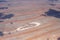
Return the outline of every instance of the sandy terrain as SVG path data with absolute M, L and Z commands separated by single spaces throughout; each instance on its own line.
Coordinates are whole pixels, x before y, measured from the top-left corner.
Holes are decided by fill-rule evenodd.
M 1 15 L 0 20 L 0 32 L 1 30 L 0 35 L 0 40 L 60 40 L 60 39 L 57 38 L 60 38 L 60 18 L 53 16 L 55 17 L 51 16 L 42 15 L 44 14 L 50 10 L 51 9 L 59 11 L 60 14 L 60 5 L 59 7 L 60 3 L 59 5 L 60 2 L 56 2 L 59 3 L 54 6 L 49 5 L 50 2 L 47 0 L 6 0 L 9 2 L 0 3 L 1 6 L 0 7 L 5 7 L 3 6 L 8 7 L 8 9 L 6 8 L 0 9 L 0 17 Z M 5 15 L 8 15 L 11 14 L 15 16 L 9 18 L 5 18 Z M 1 14 L 1 13 L 3 13 L 2 17 Z

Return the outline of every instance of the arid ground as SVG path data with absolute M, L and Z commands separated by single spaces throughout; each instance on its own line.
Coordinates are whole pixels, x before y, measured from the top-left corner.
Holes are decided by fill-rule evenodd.
M 60 40 L 60 0 L 1 0 L 0 3 L 0 40 Z

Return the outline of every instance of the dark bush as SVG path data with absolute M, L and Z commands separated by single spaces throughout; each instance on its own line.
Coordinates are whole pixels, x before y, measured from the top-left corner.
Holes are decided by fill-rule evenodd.
M 47 16 L 52 16 L 58 18 L 60 18 L 60 11 L 52 10 L 54 9 L 49 9 L 49 11 L 45 13 Z
M 0 7 L 0 9 L 8 9 L 8 7 Z
M 14 16 L 13 14 L 10 14 L 3 16 L 2 19 L 9 19 Z
M 1 13 L 0 13 L 0 18 L 5 14 Z
M 3 36 L 4 35 L 3 32 L 0 31 L 0 36 Z
M 11 14 L 5 15 L 6 14 L 0 13 L 0 22 L 4 22 L 5 19 L 9 19 L 13 17 L 15 15 Z
M 60 40 L 60 37 L 57 39 Z
M 0 2 L 8 2 L 5 0 L 0 0 Z

